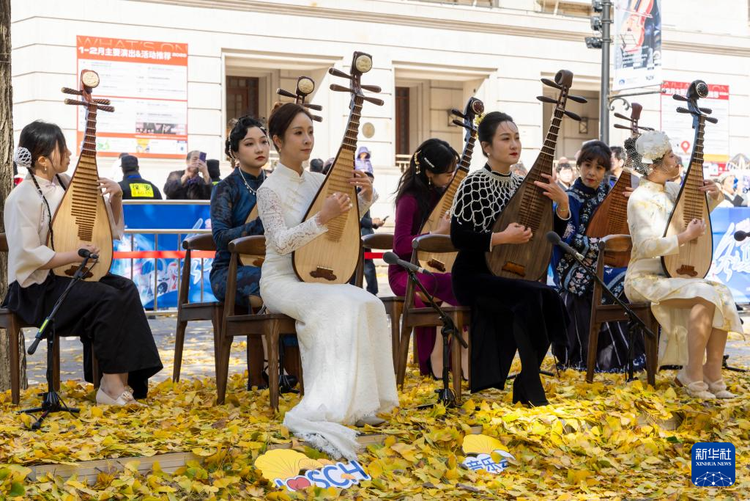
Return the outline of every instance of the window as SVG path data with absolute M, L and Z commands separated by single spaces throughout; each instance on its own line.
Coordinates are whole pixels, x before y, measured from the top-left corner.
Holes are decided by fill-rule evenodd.
M 259 89 L 260 85 L 259 78 L 249 77 L 245 77 L 227 76 L 226 89 L 226 100 L 227 120 L 241 117 L 248 114 L 258 118 L 259 115 Z
M 396 87 L 395 100 L 396 122 L 396 155 L 410 155 L 410 150 L 409 134 L 410 124 L 409 110 L 410 106 L 410 87 Z

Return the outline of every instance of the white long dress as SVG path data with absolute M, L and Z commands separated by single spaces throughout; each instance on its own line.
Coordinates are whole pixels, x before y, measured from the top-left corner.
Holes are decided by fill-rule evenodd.
M 297 277 L 292 266 L 292 252 L 326 232 L 328 227 L 318 224 L 317 217 L 301 222 L 325 177 L 321 174 L 304 171 L 301 175 L 279 163 L 273 173 L 257 191 L 259 214 L 265 228 L 266 244 L 266 258 L 263 264 L 260 285 L 261 296 L 270 311 L 285 314 L 295 319 L 304 375 L 305 394 L 297 406 L 286 413 L 284 423 L 296 435 L 335 457 L 356 458 L 358 446 L 355 430 L 344 426 L 353 424 L 359 419 L 377 412 L 386 412 L 399 405 L 390 346 L 390 332 L 383 302 L 365 290 L 351 285 L 334 285 L 303 283 Z M 359 199 L 360 213 L 364 213 L 375 199 L 369 203 Z
M 671 307 L 660 303 L 672 299 L 691 299 L 700 297 L 714 304 L 713 328 L 727 331 L 742 332 L 742 327 L 731 292 L 725 285 L 711 280 L 694 278 L 667 278 L 659 257 L 678 253 L 679 245 L 676 236 L 663 237 L 680 187 L 674 183 L 658 184 L 641 177 L 639 186 L 630 197 L 627 208 L 628 222 L 633 246 L 624 284 L 624 292 L 631 302 L 650 301 L 652 311 L 662 329 L 659 346 L 659 365 L 686 365 L 688 358 L 687 336 L 690 310 Z M 710 210 L 714 209 L 720 202 L 709 197 Z

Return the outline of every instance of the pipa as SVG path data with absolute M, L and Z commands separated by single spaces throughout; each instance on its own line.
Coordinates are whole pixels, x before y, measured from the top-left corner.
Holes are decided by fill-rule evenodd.
M 96 161 L 96 123 L 98 110 L 113 112 L 114 108 L 107 99 L 93 99 L 91 92 L 99 85 L 100 79 L 96 72 L 83 69 L 80 76 L 80 90 L 62 87 L 62 93 L 80 96 L 82 100 L 65 99 L 65 104 L 85 106 L 85 130 L 77 165 L 65 194 L 53 217 L 54 248 L 56 252 L 76 251 L 84 244 L 91 244 L 99 248 L 99 259 L 85 270 L 84 281 L 98 281 L 109 272 L 113 257 L 113 235 L 105 202 L 99 184 L 99 178 Z M 52 269 L 54 274 L 65 277 L 72 277 L 79 266 L 75 264 Z
M 299 104 L 306 108 L 317 111 L 322 111 L 322 106 L 304 102 L 305 100 L 315 89 L 315 83 L 312 78 L 305 76 L 301 76 L 297 79 L 295 94 L 280 88 L 277 90 L 277 94 L 281 96 L 292 98 L 296 104 Z M 239 256 L 241 265 L 260 267 L 265 259 L 265 255 L 254 255 L 244 254 Z M 244 223 L 246 224 L 258 218 L 258 214 L 257 200 Z M 316 115 L 312 115 L 313 120 L 321 122 L 322 118 Z M 240 168 L 238 163 L 237 168 Z
M 465 142 L 460 161 L 456 171 L 455 175 L 421 228 L 419 234 L 429 233 L 435 230 L 438 226 L 441 218 L 451 209 L 458 187 L 469 172 L 474 146 L 477 135 L 477 127 L 475 123 L 475 118 L 483 113 L 484 106 L 482 101 L 473 97 L 468 100 L 463 113 L 456 109 L 451 110 L 453 114 L 462 119 L 461 121 L 454 119 L 453 123 L 466 129 Z M 456 257 L 456 253 L 437 253 L 419 252 L 418 258 L 422 267 L 433 272 L 444 273 L 451 270 Z
M 550 260 L 551 246 L 544 235 L 553 229 L 552 201 L 543 194 L 543 190 L 535 185 L 534 181 L 550 182 L 542 174 L 552 175 L 553 160 L 560 126 L 565 115 L 575 120 L 580 120 L 579 116 L 565 109 L 568 99 L 584 104 L 587 100 L 578 96 L 569 95 L 569 89 L 572 85 L 573 73 L 567 70 L 561 70 L 556 74 L 555 81 L 542 79 L 543 84 L 559 89 L 558 99 L 541 96 L 536 98 L 541 101 L 554 104 L 555 107 L 548 132 L 537 159 L 519 187 L 499 216 L 493 227 L 493 232 L 502 232 L 510 223 L 517 223 L 532 230 L 533 236 L 527 243 L 514 245 L 497 245 L 486 256 L 487 265 L 494 275 L 502 277 L 537 281 L 545 275 Z
M 711 266 L 713 253 L 712 231 L 707 196 L 701 189 L 704 185 L 703 156 L 704 126 L 706 122 L 717 123 L 718 119 L 708 116 L 713 111 L 698 106 L 697 100 L 708 96 L 708 86 L 704 81 L 696 80 L 689 86 L 686 97 L 676 94 L 672 96 L 675 100 L 687 102 L 688 108 L 677 107 L 677 112 L 693 114 L 693 126 L 695 133 L 692 153 L 686 172 L 664 235 L 665 237 L 674 236 L 684 231 L 692 219 L 703 219 L 706 223 L 706 230 L 703 235 L 680 246 L 678 253 L 660 258 L 667 276 L 683 278 L 705 278 Z
M 321 210 L 326 199 L 334 193 L 343 193 L 349 195 L 353 203 L 352 209 L 327 222 L 328 229 L 326 233 L 293 252 L 293 264 L 296 275 L 304 282 L 313 283 L 344 284 L 353 276 L 361 250 L 360 227 L 360 218 L 355 187 L 349 183 L 353 176 L 359 124 L 363 102 L 367 101 L 379 106 L 383 104 L 382 100 L 364 95 L 363 90 L 380 92 L 380 87 L 360 84 L 361 76 L 372 68 L 372 59 L 370 55 L 360 52 L 354 52 L 349 75 L 335 68 L 329 69 L 329 74 L 349 79 L 349 88 L 334 84 L 330 85 L 331 90 L 351 93 L 350 111 L 343 140 L 332 165 L 303 220 L 308 220 L 313 217 Z
M 619 234 L 629 234 L 627 218 L 627 199 L 624 195 L 626 188 L 632 187 L 632 159 L 629 155 L 620 176 L 604 200 L 595 211 L 587 228 L 586 235 L 595 238 L 602 238 L 608 235 Z M 639 121 L 642 109 L 641 105 L 637 103 L 631 103 L 631 116 L 627 117 L 619 113 L 615 113 L 615 117 L 627 121 L 630 125 L 614 124 L 615 128 L 631 130 L 631 137 L 639 136 L 639 130 L 652 130 L 654 129 L 639 126 Z M 630 256 L 626 254 L 618 253 L 604 262 L 609 266 L 618 267 L 627 266 Z

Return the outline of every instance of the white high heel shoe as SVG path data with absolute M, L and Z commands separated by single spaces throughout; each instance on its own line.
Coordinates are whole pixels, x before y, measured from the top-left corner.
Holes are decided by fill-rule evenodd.
M 678 386 L 685 388 L 687 394 L 692 397 L 707 400 L 711 400 L 716 399 L 716 395 L 709 391 L 709 387 L 708 384 L 702 381 L 689 381 L 682 370 L 676 375 L 675 381 Z

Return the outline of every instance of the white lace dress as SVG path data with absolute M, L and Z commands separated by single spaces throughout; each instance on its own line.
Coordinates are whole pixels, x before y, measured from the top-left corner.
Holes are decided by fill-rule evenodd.
M 273 173 L 257 191 L 259 216 L 263 222 L 266 239 L 266 258 L 263 264 L 260 285 L 261 296 L 270 311 L 285 314 L 295 319 L 304 375 L 305 394 L 297 406 L 286 413 L 284 423 L 296 435 L 335 457 L 356 458 L 358 446 L 355 430 L 346 427 L 362 417 L 378 412 L 386 412 L 398 405 L 398 400 L 390 344 L 390 332 L 383 302 L 363 289 L 350 285 L 313 284 L 301 282 L 294 273 L 291 253 L 327 231 L 326 226 L 318 224 L 317 217 L 301 222 L 325 177 L 321 174 L 304 171 L 301 175 L 279 163 Z M 365 213 L 375 198 L 369 203 L 359 198 L 360 213 Z
M 725 285 L 711 280 L 695 278 L 667 278 L 659 257 L 679 253 L 679 245 L 676 236 L 662 237 L 681 186 L 674 183 L 657 184 L 642 177 L 639 186 L 630 196 L 627 207 L 628 223 L 633 245 L 630 262 L 626 274 L 624 285 L 625 294 L 631 302 L 650 301 L 652 311 L 662 330 L 659 346 L 659 365 L 686 365 L 688 358 L 688 343 L 687 338 L 690 310 L 671 307 L 661 303 L 671 299 L 689 299 L 700 297 L 714 304 L 713 328 L 742 333 L 742 327 L 731 292 Z M 712 210 L 720 203 L 709 196 L 709 208 Z

